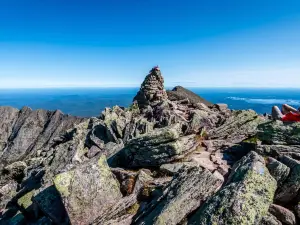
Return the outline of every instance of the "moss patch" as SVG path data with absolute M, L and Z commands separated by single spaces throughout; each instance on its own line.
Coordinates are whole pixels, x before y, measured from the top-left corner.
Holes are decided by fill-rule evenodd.
M 66 197 L 70 195 L 69 188 L 69 187 L 71 184 L 74 177 L 74 171 L 67 171 L 69 172 L 62 173 L 58 175 L 54 178 L 54 184 L 57 190 L 60 192 L 61 196 Z
M 18 199 L 18 201 L 17 201 L 20 206 L 26 209 L 30 206 L 32 205 L 32 198 L 34 195 L 34 191 L 32 191 L 25 194 L 25 195 Z
M 128 208 L 126 211 L 128 214 L 135 215 L 138 211 L 140 206 L 139 203 L 135 203 L 135 204 Z
M 257 144 L 258 140 L 259 141 L 258 137 L 254 136 L 254 137 L 249 138 L 243 141 L 244 142 L 248 143 Z

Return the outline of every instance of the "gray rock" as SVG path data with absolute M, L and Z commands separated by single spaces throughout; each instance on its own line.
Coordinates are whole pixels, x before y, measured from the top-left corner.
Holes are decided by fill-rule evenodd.
M 148 184 L 155 179 L 151 176 L 151 171 L 150 171 L 143 169 L 139 171 L 136 179 L 135 186 L 133 192 L 137 193 L 142 189 L 148 189 Z M 145 190 L 148 192 L 149 192 L 149 190 Z M 148 197 L 147 195 L 146 197 Z M 148 196 L 148 193 L 147 194 Z
M 180 137 L 180 127 L 182 127 L 178 124 L 174 126 L 158 129 L 156 129 L 152 132 L 131 140 L 119 154 L 120 154 L 117 159 L 123 166 L 128 167 L 138 167 L 157 166 L 177 160 L 182 158 L 188 153 L 196 149 L 199 144 L 196 140 L 194 135 Z
M 42 190 L 32 198 L 32 201 L 35 206 L 42 211 L 44 215 L 45 215 L 49 218 L 56 224 L 68 224 L 68 216 L 59 193 L 53 185 Z
M 210 158 L 211 154 L 210 152 L 204 151 L 202 150 L 201 152 L 201 148 L 198 148 L 197 150 L 189 154 L 184 160 L 186 160 L 190 162 L 196 163 L 198 165 L 211 171 L 211 172 L 217 169 L 217 165 L 216 165 L 212 162 Z
M 169 175 L 174 175 L 178 173 L 182 168 L 182 167 L 186 166 L 184 167 L 193 167 L 197 166 L 197 163 L 191 162 L 178 162 L 176 163 L 168 164 L 164 164 L 160 166 L 160 169 L 161 173 Z
M 193 111 L 192 112 L 192 118 L 190 122 L 189 123 L 189 133 L 197 133 L 202 130 L 201 129 L 205 128 L 206 130 L 214 128 L 219 119 L 217 113 L 210 111 L 199 110 L 195 110 Z
M 154 128 L 154 122 L 151 122 L 147 120 L 147 119 L 140 116 L 134 116 L 131 121 L 127 125 L 124 132 L 124 136 L 123 140 L 125 144 L 126 143 L 131 139 L 135 137 L 139 137 L 140 135 L 152 132 Z M 151 117 L 152 119 L 152 116 Z
M 130 122 L 132 115 L 133 114 L 129 111 L 125 111 L 119 107 L 115 105 L 112 109 L 108 108 L 105 108 L 105 109 L 102 113 L 101 119 L 102 117 L 103 121 L 103 122 L 106 127 L 107 135 L 110 139 L 110 141 L 118 143 L 117 139 L 119 138 L 123 139 L 124 132 L 126 125 Z
M 273 198 L 276 188 L 276 181 L 270 174 L 265 165 L 264 159 L 255 152 L 251 152 L 235 164 L 229 177 L 227 183 L 221 190 L 207 201 L 204 206 L 197 210 L 195 214 L 189 219 L 189 224 L 234 224 L 259 224 L 262 218 L 268 211 L 269 205 L 273 202 Z
M 200 167 L 187 167 L 182 169 L 178 176 L 174 177 L 170 184 L 164 191 L 162 196 L 150 203 L 147 210 L 139 216 L 137 220 L 134 224 L 162 224 L 175 225 L 182 221 L 185 217 L 198 207 L 222 185 L 222 181 L 220 180 L 207 170 L 203 169 Z
M 0 134 L 1 132 L 0 139 L 0 155 L 1 153 L 8 143 L 7 144 L 8 140 L 12 133 L 13 127 L 18 117 L 19 110 L 11 107 L 0 107 Z
M 266 161 L 267 161 L 267 167 L 271 175 L 276 179 L 278 187 L 280 187 L 287 178 L 289 174 L 290 170 L 291 169 L 282 163 L 271 157 L 268 157 Z
M 128 171 L 121 168 L 111 168 L 112 173 L 114 174 L 120 185 L 120 189 L 123 195 L 126 196 L 130 195 L 133 191 L 135 186 L 136 181 L 137 173 L 132 171 Z
M 54 183 L 62 198 L 72 224 L 87 224 L 92 222 L 99 216 L 101 216 L 104 211 L 112 206 L 122 198 L 118 183 L 113 176 L 106 162 L 105 156 L 101 156 L 98 162 L 92 161 L 82 165 L 73 170 L 59 174 L 54 179 Z
M 290 225 L 295 225 L 296 223 L 296 219 L 294 213 L 289 210 L 279 205 L 273 204 L 271 204 L 269 210 L 269 212 L 273 215 L 280 221 L 285 224 Z
M 137 177 L 135 184 L 131 188 L 132 190 L 129 195 L 124 197 L 110 208 L 107 209 L 101 216 L 94 220 L 92 224 L 107 225 L 130 225 L 134 216 L 138 211 L 140 207 L 140 203 L 139 202 L 141 194 L 147 189 L 149 183 L 154 180 L 154 179 L 148 174 L 152 172 L 145 170 L 140 170 L 138 173 L 133 175 Z M 128 174 L 132 175 L 132 172 L 124 171 L 117 169 L 113 169 L 114 174 L 117 174 L 118 179 L 123 175 L 128 176 Z
M 263 121 L 261 117 L 260 117 L 252 110 L 242 110 L 240 111 L 233 111 L 230 117 L 227 119 L 225 121 L 222 125 L 209 131 L 208 135 L 210 139 L 223 139 L 229 141 L 227 142 L 235 143 L 239 143 L 244 140 L 256 134 L 258 125 Z
M 300 143 L 300 123 L 284 123 L 281 121 L 278 120 L 274 121 L 261 124 L 259 127 L 258 137 L 263 143 L 273 145 L 299 145 Z
M 282 224 L 279 220 L 278 221 L 276 217 L 269 213 L 267 215 L 263 217 L 261 222 L 260 225 L 282 225 Z
M 123 198 L 108 210 L 104 213 L 91 224 L 96 225 L 128 225 L 132 224 L 132 220 L 134 216 L 138 210 L 140 206 L 138 202 L 137 195 L 134 193 L 130 195 Z
M 103 150 L 98 147 L 94 145 L 88 150 L 87 155 L 88 158 L 92 158 L 102 151 Z
M 82 118 L 75 117 L 63 114 L 59 111 L 34 110 L 34 111 L 27 107 L 22 108 L 20 111 L 10 107 L 0 107 L 0 133 L 2 133 L 0 140 L 0 165 L 6 165 L 13 162 L 22 160 L 27 157 L 27 158 L 36 155 L 37 151 L 49 147 L 53 139 L 83 120 Z
M 181 126 L 180 124 L 176 124 L 176 125 L 169 127 L 162 128 L 153 130 L 152 132 L 148 133 L 137 138 L 132 139 L 127 145 L 130 146 L 141 146 L 141 147 L 153 145 L 160 145 L 158 144 L 174 141 L 178 139 L 180 137 L 181 133 Z
M 292 200 L 296 197 L 300 188 L 300 163 L 297 161 L 288 157 L 284 156 L 285 157 L 280 158 L 280 161 L 289 167 L 290 167 L 290 173 L 283 185 L 278 188 L 275 198 L 278 201 L 283 203 L 287 203 Z
M 0 185 L 0 211 L 1 211 L 6 208 L 7 203 L 17 194 L 17 182 L 13 180 L 10 180 L 5 184 Z
M 89 150 L 86 144 L 87 135 L 89 131 L 88 127 L 90 122 L 90 119 L 75 126 L 74 129 L 70 129 L 64 136 L 62 141 L 54 145 L 52 149 L 48 150 L 46 153 L 46 158 L 44 163 L 46 166 L 46 173 L 44 179 L 46 183 L 52 182 L 53 177 L 57 174 L 70 169 L 77 165 L 78 165 L 89 159 L 85 156 Z
M 21 161 L 18 161 L 8 165 L 1 170 L 1 175 L 0 184 L 6 181 L 11 180 L 17 181 L 21 181 L 25 175 L 25 170 L 27 167 L 26 163 Z
M 275 145 L 271 144 L 273 145 L 257 145 L 255 151 L 258 153 L 262 155 L 275 157 L 282 156 L 288 156 L 299 160 L 300 158 L 300 146 L 298 145 Z
M 215 107 L 222 112 L 227 112 L 228 109 L 229 111 L 228 106 L 227 104 L 226 104 L 215 104 Z

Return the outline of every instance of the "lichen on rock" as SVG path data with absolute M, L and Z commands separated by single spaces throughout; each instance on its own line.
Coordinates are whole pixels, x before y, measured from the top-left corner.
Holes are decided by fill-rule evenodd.
M 101 156 L 98 161 L 94 160 L 85 164 L 79 166 L 73 170 L 65 172 L 56 176 L 54 179 L 54 183 L 62 198 L 72 224 L 87 224 L 91 222 L 106 209 L 110 207 L 119 200 L 121 199 L 122 195 L 120 191 L 118 182 L 116 181 L 107 164 L 105 156 Z
M 189 221 L 189 224 L 204 224 L 202 225 L 211 224 L 230 224 L 234 225 L 243 224 L 259 224 L 263 216 L 267 214 L 269 206 L 273 201 L 274 194 L 277 187 L 276 181 L 270 174 L 264 163 L 264 159 L 255 152 L 251 152 L 235 164 L 229 177 L 226 185 L 216 194 L 202 207 L 193 215 Z

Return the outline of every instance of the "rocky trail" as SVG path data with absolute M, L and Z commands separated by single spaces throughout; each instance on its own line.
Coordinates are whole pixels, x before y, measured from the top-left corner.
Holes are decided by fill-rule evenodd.
M 112 225 L 199 225 L 261 225 L 300 225 L 300 123 L 286 123 L 271 120 L 268 116 L 259 115 L 252 110 L 230 110 L 225 104 L 213 104 L 179 86 L 170 91 L 164 90 L 164 80 L 158 68 L 153 68 L 146 77 L 131 106 L 127 108 L 117 106 L 105 109 L 99 117 L 82 118 L 66 115 L 59 111 L 33 110 L 25 107 L 20 110 L 9 107 L 0 107 L 0 225 L 13 225 L 26 224 L 33 225 L 64 224 L 84 225 L 89 224 Z

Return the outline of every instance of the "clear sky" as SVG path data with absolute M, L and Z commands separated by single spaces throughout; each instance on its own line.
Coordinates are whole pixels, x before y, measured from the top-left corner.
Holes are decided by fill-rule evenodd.
M 0 88 L 37 87 L 54 87 L 139 86 L 144 77 L 152 66 L 159 64 L 165 78 L 166 86 L 174 86 L 180 84 L 184 86 L 213 87 L 300 87 L 300 0 L 253 0 L 249 1 L 231 0 L 126 0 L 0 0 Z

